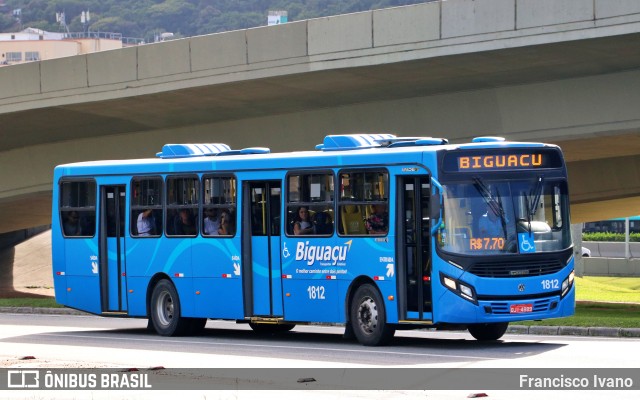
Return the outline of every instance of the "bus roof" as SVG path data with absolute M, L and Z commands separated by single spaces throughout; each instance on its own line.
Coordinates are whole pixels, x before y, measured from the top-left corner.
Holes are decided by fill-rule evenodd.
M 157 154 L 157 158 L 89 161 L 59 165 L 55 169 L 63 175 L 140 174 L 156 173 L 205 172 L 236 170 L 274 169 L 283 167 L 300 169 L 324 167 L 330 168 L 339 165 L 347 165 L 380 164 L 380 156 L 385 155 L 384 164 L 405 163 L 422 163 L 423 153 L 431 153 L 435 155 L 437 151 L 475 148 L 536 147 L 558 147 L 554 145 L 529 142 L 508 142 L 501 138 L 484 137 L 471 143 L 459 144 L 448 144 L 447 139 L 426 137 L 399 137 L 389 134 L 358 134 L 356 135 L 330 135 L 325 138 L 323 144 L 316 146 L 317 151 L 300 151 L 277 153 L 271 153 L 267 148 L 257 147 L 235 150 L 222 143 L 204 144 L 168 144 Z

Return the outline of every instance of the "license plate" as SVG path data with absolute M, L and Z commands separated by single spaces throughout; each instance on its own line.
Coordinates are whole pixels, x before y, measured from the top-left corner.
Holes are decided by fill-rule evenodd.
M 515 304 L 510 306 L 510 313 L 514 314 L 517 313 L 529 313 L 533 311 L 533 305 L 531 304 Z

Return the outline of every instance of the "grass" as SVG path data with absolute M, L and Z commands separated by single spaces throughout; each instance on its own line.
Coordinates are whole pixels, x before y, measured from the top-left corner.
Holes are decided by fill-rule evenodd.
M 590 277 L 576 278 L 576 301 L 603 302 L 638 303 L 640 306 L 640 278 L 622 277 Z
M 40 298 L 8 298 L 6 299 L 0 298 L 0 307 L 34 307 L 57 308 L 61 308 L 62 306 L 56 303 L 54 298 L 50 297 L 44 297 Z

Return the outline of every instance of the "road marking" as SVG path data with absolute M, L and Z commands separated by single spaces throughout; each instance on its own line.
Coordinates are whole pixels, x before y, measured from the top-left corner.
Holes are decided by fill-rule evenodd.
M 178 344 L 197 344 L 211 346 L 230 347 L 228 346 L 241 347 L 248 347 L 272 349 L 293 349 L 300 350 L 331 351 L 343 353 L 345 352 L 371 354 L 392 355 L 399 355 L 421 357 L 429 356 L 433 357 L 454 358 L 480 360 L 502 360 L 499 358 L 456 355 L 448 355 L 433 353 L 414 353 L 394 351 L 387 351 L 363 349 L 350 349 L 323 347 L 284 346 L 276 345 L 261 345 L 244 343 L 220 342 L 210 342 L 187 340 L 151 339 L 149 338 L 133 338 L 127 337 L 127 340 L 133 341 Z M 43 333 L 38 336 L 66 337 L 90 339 L 100 339 L 117 340 L 119 339 L 109 336 L 77 335 L 65 334 Z

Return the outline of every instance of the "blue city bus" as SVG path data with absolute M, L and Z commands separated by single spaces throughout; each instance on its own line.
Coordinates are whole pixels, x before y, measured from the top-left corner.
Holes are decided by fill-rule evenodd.
M 343 324 L 363 345 L 381 345 L 390 342 L 396 330 L 413 328 L 466 329 L 478 340 L 497 340 L 505 333 L 509 322 L 564 317 L 575 313 L 574 264 L 570 231 L 567 173 L 561 150 L 557 146 L 538 143 L 510 142 L 498 137 L 480 137 L 467 144 L 450 144 L 446 139 L 426 137 L 399 137 L 389 134 L 328 135 L 314 151 L 271 154 L 268 148 L 232 149 L 224 144 L 168 144 L 152 159 L 84 162 L 57 166 L 54 171 L 52 234 L 53 272 L 57 303 L 101 316 L 146 318 L 157 333 L 164 336 L 198 334 L 210 318 L 248 323 L 258 332 L 283 332 L 305 323 Z
M 587 233 L 608 232 L 626 234 L 626 221 L 629 220 L 629 233 L 640 233 L 640 216 L 631 216 L 624 218 L 616 218 L 608 220 L 604 220 L 584 223 L 583 233 Z

